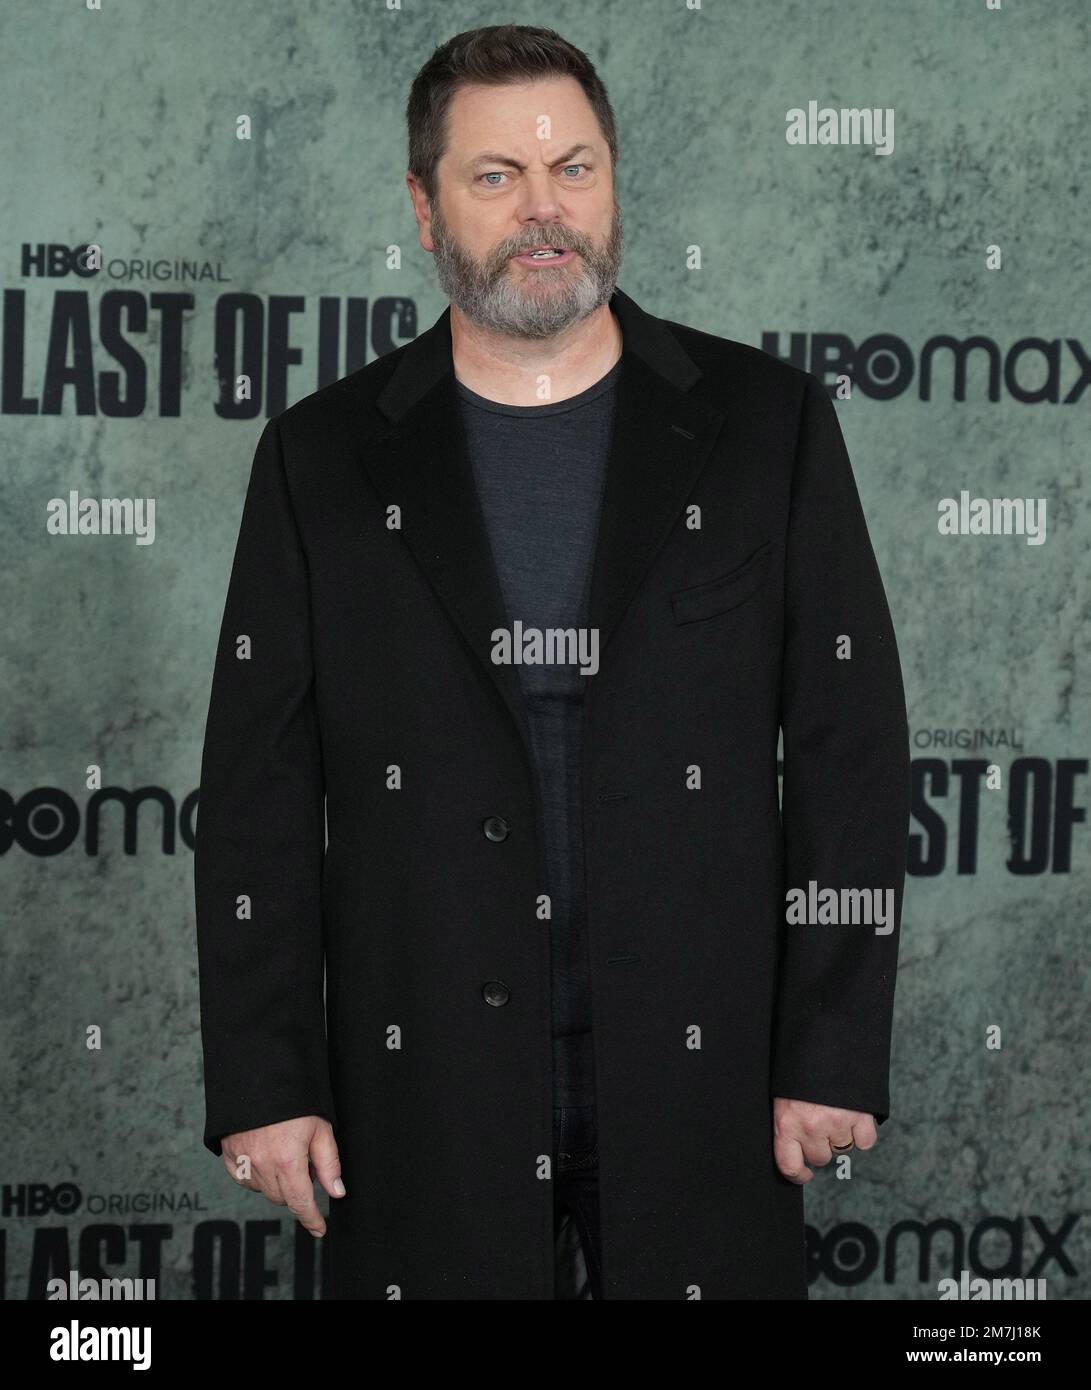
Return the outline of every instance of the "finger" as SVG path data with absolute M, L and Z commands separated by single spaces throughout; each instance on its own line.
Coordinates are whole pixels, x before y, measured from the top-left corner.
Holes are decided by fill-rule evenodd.
M 853 1128 L 847 1125 L 843 1127 L 839 1126 L 828 1135 L 828 1142 L 835 1158 L 844 1153 L 850 1152 L 855 1142 Z
M 232 1155 L 224 1148 L 222 1155 L 225 1169 L 232 1180 L 237 1185 L 259 1193 L 261 1189 L 253 1176 L 251 1168 L 251 1176 L 243 1177 L 239 1174 L 247 1170 L 241 1161 L 244 1155 Z
M 303 1227 L 317 1237 L 325 1234 L 326 1224 L 315 1200 L 313 1185 L 310 1178 L 307 1152 L 303 1152 L 279 1159 L 277 1164 L 276 1173 L 280 1194 L 284 1203 Z
M 783 1176 L 797 1185 L 803 1185 L 812 1180 L 814 1174 L 805 1166 L 802 1146 L 798 1139 L 778 1135 L 774 1141 L 774 1155 L 777 1167 Z
M 274 1205 L 285 1205 L 279 1186 L 275 1165 L 271 1157 L 264 1157 L 259 1160 L 251 1159 L 251 1173 L 253 1181 L 247 1185 L 264 1196 Z
M 259 1185 L 256 1190 L 262 1193 L 272 1204 L 280 1206 L 286 1205 L 285 1199 L 281 1191 L 279 1183 L 274 1172 L 269 1170 L 259 1180 Z
M 825 1166 L 834 1158 L 828 1137 L 822 1134 L 804 1134 L 801 1140 L 804 1155 L 807 1161 L 819 1167 Z
M 878 1141 L 877 1128 L 873 1116 L 867 1115 L 854 1122 L 852 1129 L 855 1145 L 862 1150 L 872 1149 Z
M 275 1205 L 285 1205 L 277 1179 L 274 1165 L 269 1159 L 261 1162 L 253 1162 L 251 1170 L 252 1180 L 245 1185 L 258 1192 Z
M 310 1144 L 311 1169 L 315 1178 L 331 1197 L 339 1198 L 347 1194 L 342 1178 L 338 1147 L 334 1137 L 332 1127 L 326 1122 L 317 1128 Z

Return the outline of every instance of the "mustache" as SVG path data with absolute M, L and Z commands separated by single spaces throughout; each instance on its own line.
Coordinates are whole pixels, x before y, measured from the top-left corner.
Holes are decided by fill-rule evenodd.
M 567 249 L 582 253 L 585 249 L 585 240 L 581 235 L 557 230 L 543 231 L 532 236 L 523 237 L 517 242 L 505 244 L 498 254 L 498 258 L 506 259 L 524 252 L 542 247 L 547 247 L 559 250 Z

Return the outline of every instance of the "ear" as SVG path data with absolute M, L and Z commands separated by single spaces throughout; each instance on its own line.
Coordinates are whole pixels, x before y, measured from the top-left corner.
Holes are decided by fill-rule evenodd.
M 411 173 L 406 174 L 406 183 L 409 191 L 418 228 L 420 244 L 425 251 L 433 252 L 436 247 L 431 233 L 432 218 L 429 198 L 417 178 Z

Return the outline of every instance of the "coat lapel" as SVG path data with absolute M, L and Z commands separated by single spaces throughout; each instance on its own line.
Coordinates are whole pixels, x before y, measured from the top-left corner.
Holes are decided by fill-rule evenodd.
M 442 604 L 499 691 L 521 733 L 529 759 L 529 730 L 516 667 L 492 662 L 493 630 L 509 626 L 470 462 L 455 388 L 448 307 L 431 328 L 408 345 L 376 403 L 394 427 L 364 453 L 363 462 L 381 499 L 401 506 L 402 535 Z M 646 313 L 617 288 L 609 303 L 622 326 L 623 346 L 617 406 L 592 573 L 589 624 L 599 630 L 600 671 L 605 664 L 610 639 L 684 505 L 722 427 L 724 416 L 686 394 L 702 374 L 664 322 Z

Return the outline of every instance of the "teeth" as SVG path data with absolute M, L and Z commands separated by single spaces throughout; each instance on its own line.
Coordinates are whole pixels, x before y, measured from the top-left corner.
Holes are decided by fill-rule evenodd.
M 536 258 L 544 258 L 561 254 L 561 252 L 555 249 L 547 249 L 543 250 L 537 250 L 527 253 Z

